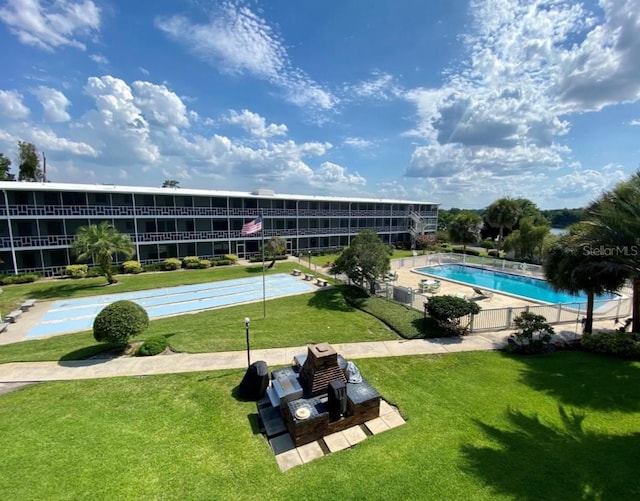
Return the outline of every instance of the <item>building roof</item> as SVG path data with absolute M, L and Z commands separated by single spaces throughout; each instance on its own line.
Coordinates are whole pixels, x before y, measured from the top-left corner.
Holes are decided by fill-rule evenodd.
M 224 197 L 233 197 L 267 199 L 301 200 L 314 201 L 353 202 L 378 203 L 392 203 L 440 205 L 434 202 L 396 199 L 370 198 L 311 195 L 281 194 L 268 189 L 257 189 L 251 192 L 195 189 L 129 186 L 123 186 L 111 184 L 94 184 L 48 183 L 17 181 L 0 181 L 0 189 L 4 190 L 8 189 L 22 191 L 79 191 L 95 193 L 130 193 L 155 195 L 156 194 L 165 195 L 169 194 L 187 196 Z

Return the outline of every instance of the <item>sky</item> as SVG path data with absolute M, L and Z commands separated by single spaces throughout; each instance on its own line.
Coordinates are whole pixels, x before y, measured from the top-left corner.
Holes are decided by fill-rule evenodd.
M 0 0 L 0 47 L 4 61 L 0 75 L 0 151 L 13 161 L 11 173 L 18 173 L 17 141 L 29 141 L 46 154 L 48 181 L 159 187 L 169 178 L 185 188 L 251 191 L 262 187 L 283 194 L 324 195 L 402 199 L 438 203 L 444 208 L 482 209 L 500 197 L 526 197 L 543 209 L 582 207 L 640 167 L 640 0 L 451 0 L 445 1 L 405 0 L 241 1 L 169 0 Z

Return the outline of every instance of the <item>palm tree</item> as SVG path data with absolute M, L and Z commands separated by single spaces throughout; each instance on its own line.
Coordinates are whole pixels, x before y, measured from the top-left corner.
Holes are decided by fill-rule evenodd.
M 488 224 L 499 229 L 499 234 L 497 248 L 498 253 L 500 252 L 505 228 L 511 230 L 518 222 L 520 214 L 520 207 L 516 201 L 508 197 L 499 199 L 487 207 L 484 216 Z
M 612 190 L 606 192 L 587 209 L 593 226 L 594 244 L 594 249 L 606 254 L 610 260 L 622 265 L 631 279 L 633 288 L 632 319 L 632 332 L 640 333 L 640 169 L 628 180 L 620 183 Z
M 588 244 L 592 237 L 589 232 L 590 228 L 581 223 L 569 228 L 569 232 L 560 236 L 555 243 L 549 247 L 544 264 L 544 269 L 546 277 L 555 290 L 561 290 L 573 294 L 584 292 L 587 296 L 586 318 L 583 333 L 592 333 L 594 304 L 595 296 L 608 291 L 612 292 L 620 288 L 626 280 L 627 273 L 624 267 L 610 261 L 607 257 L 588 252 Z
M 94 224 L 78 228 L 72 247 L 73 252 L 79 261 L 85 261 L 91 259 L 96 263 L 109 283 L 112 284 L 116 282 L 113 276 L 111 269 L 114 254 L 121 254 L 128 259 L 132 257 L 135 252 L 135 248 L 128 235 L 122 234 L 116 230 L 114 226 L 108 222 L 104 221 L 97 225 Z
M 466 245 L 469 244 L 478 242 L 480 238 L 480 231 L 482 227 L 482 218 L 474 212 L 464 211 L 455 216 L 449 225 L 449 233 L 452 240 L 457 243 L 463 244 L 463 253 L 466 253 Z

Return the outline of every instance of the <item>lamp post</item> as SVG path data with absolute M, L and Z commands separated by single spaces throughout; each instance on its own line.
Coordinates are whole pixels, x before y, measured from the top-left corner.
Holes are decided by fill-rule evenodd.
M 246 336 L 247 356 L 247 360 L 248 368 L 250 365 L 250 348 L 249 329 L 250 321 L 249 317 L 245 317 L 244 321 L 246 330 Z
M 311 250 L 309 250 L 308 253 L 309 265 L 309 269 L 311 273 Z
M 427 314 L 428 302 L 428 298 L 426 298 L 423 303 L 424 310 L 423 323 L 423 333 L 426 334 L 426 322 Z

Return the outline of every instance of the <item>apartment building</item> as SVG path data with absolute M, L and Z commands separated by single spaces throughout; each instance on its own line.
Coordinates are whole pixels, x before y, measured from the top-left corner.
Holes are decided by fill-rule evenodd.
M 0 272 L 6 274 L 36 272 L 46 276 L 56 275 L 64 266 L 77 262 L 70 249 L 78 227 L 109 221 L 122 233 L 128 234 L 135 245 L 137 260 L 144 264 L 160 261 L 170 257 L 198 256 L 202 258 L 214 258 L 229 253 L 244 257 L 250 257 L 259 253 L 262 240 L 277 236 L 285 239 L 289 253 L 295 254 L 344 248 L 363 228 L 374 230 L 385 243 L 410 245 L 419 234 L 435 233 L 437 226 L 438 204 L 430 202 L 386 199 L 279 194 L 263 189 L 247 192 L 210 190 L 54 183 L 0 182 L 2 193 L 0 207 Z M 241 236 L 242 225 L 261 214 L 263 218 L 263 232 L 248 236 Z

